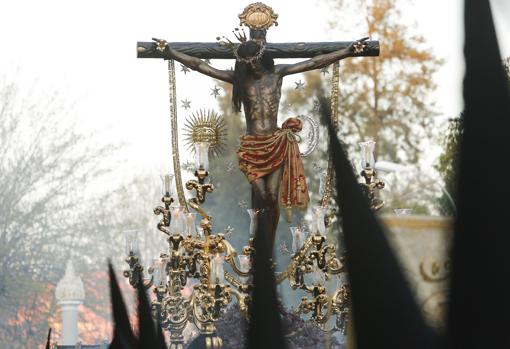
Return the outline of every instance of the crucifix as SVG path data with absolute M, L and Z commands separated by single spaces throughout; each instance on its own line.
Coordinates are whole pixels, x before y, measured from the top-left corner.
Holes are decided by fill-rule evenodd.
M 240 43 L 236 44 L 227 39 L 212 43 L 192 42 L 168 42 L 162 39 L 156 39 L 152 42 L 137 42 L 138 58 L 152 58 L 173 59 L 198 72 L 233 85 L 232 100 L 234 109 L 240 112 L 243 107 L 247 126 L 245 135 L 241 137 L 241 144 L 237 154 L 241 171 L 245 174 L 251 185 L 252 194 L 251 207 L 258 210 L 264 210 L 266 219 L 264 229 L 271 252 L 272 250 L 281 207 L 289 210 L 294 207 L 306 208 L 309 200 L 308 192 L 295 132 L 299 132 L 302 126 L 299 119 L 289 118 L 279 128 L 277 124 L 278 107 L 280 103 L 282 81 L 285 76 L 326 67 L 333 63 L 348 57 L 379 55 L 379 42 L 364 39 L 349 42 L 287 43 L 267 43 L 266 38 L 267 30 L 273 25 L 277 26 L 277 16 L 271 7 L 259 2 L 248 5 L 239 16 L 241 26 L 249 27 L 249 40 L 237 27 L 234 33 Z M 235 70 L 218 70 L 207 63 L 202 59 L 235 59 Z M 274 64 L 274 58 L 309 58 L 294 64 Z

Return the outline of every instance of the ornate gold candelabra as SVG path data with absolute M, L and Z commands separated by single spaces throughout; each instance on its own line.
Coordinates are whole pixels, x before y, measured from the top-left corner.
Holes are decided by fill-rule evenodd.
M 223 234 L 213 234 L 213 222 L 202 206 L 208 193 L 214 192 L 214 185 L 206 182 L 208 175 L 208 141 L 195 143 L 196 165 L 195 178 L 186 182 L 185 188 L 195 192 L 195 196 L 188 200 L 188 205 L 198 213 L 188 213 L 185 207 L 171 205 L 175 202 L 172 196 L 173 175 L 162 175 L 163 188 L 162 205 L 155 208 L 154 213 L 162 217 L 156 227 L 167 236 L 167 248 L 147 271 L 148 275 L 144 276 L 144 268 L 140 262 L 136 238 L 132 231 L 127 232 L 128 268 L 124 273 L 132 286 L 138 287 L 138 280 L 143 280 L 144 289 L 152 288 L 155 296 L 151 304 L 154 318 L 170 333 L 170 349 L 180 349 L 184 347 L 183 331 L 188 323 L 193 323 L 205 338 L 207 348 L 216 349 L 222 347 L 222 340 L 217 336 L 215 324 L 228 305 L 235 299 L 239 311 L 247 317 L 250 303 L 250 292 L 253 286 L 250 281 L 255 223 L 260 210 L 248 209 L 251 218 L 250 231 L 251 236 L 239 255 Z M 328 295 L 327 281 L 345 272 L 344 257 L 338 257 L 335 245 L 326 237 L 332 221 L 327 206 L 317 206 L 312 209 L 311 233 L 307 236 L 304 227 L 291 227 L 293 253 L 290 262 L 283 272 L 277 273 L 276 280 L 278 284 L 288 280 L 292 290 L 303 290 L 306 294 L 295 309 L 296 314 L 310 314 L 310 320 L 326 331 L 346 331 L 350 299 L 348 284 L 339 285 Z M 384 204 L 375 197 L 375 191 L 384 187 L 384 183 L 375 177 L 376 173 L 373 169 L 373 142 L 363 142 L 362 151 L 363 176 L 366 182 L 361 184 L 366 190 L 372 209 L 377 210 Z M 187 285 L 191 288 L 191 296 L 185 297 L 183 291 Z M 232 268 L 232 274 L 224 270 L 224 261 Z M 194 227 L 196 214 L 200 216 L 199 228 Z M 334 325 L 328 325 L 333 318 Z
M 222 234 L 213 235 L 212 219 L 201 206 L 205 202 L 206 194 L 214 192 L 214 185 L 206 183 L 208 162 L 207 156 L 208 145 L 205 141 L 196 146 L 198 167 L 195 173 L 196 179 L 188 181 L 185 186 L 189 190 L 194 190 L 196 195 L 188 201 L 188 205 L 201 216 L 199 233 L 195 229 L 195 214 L 187 212 L 183 206 L 170 206 L 174 201 L 171 195 L 172 175 L 163 175 L 163 206 L 155 207 L 154 214 L 163 216 L 156 227 L 167 236 L 168 249 L 160 254 L 159 259 L 148 270 L 149 277 L 142 277 L 146 289 L 153 287 L 155 298 L 151 304 L 154 317 L 158 320 L 162 327 L 170 332 L 170 349 L 180 349 L 184 347 L 183 329 L 191 321 L 205 337 L 206 347 L 212 349 L 221 348 L 222 340 L 216 334 L 215 324 L 227 305 L 236 297 L 239 310 L 246 315 L 249 287 L 223 270 L 223 262 L 227 261 L 240 277 L 249 277 L 249 271 L 244 272 L 236 265 L 235 258 L 238 254 Z M 130 268 L 123 273 L 133 287 L 137 287 L 140 275 L 144 275 L 144 268 L 140 262 L 135 237 L 128 234 L 128 256 L 126 260 Z M 191 297 L 184 297 L 183 292 L 189 279 L 198 281 L 192 286 Z M 248 245 L 244 250 L 244 256 L 250 257 L 252 248 Z
M 318 206 L 313 208 L 312 231 L 307 238 L 302 227 L 291 227 L 293 240 L 292 247 L 293 252 L 290 263 L 285 270 L 276 276 L 277 284 L 287 280 L 293 290 L 302 289 L 311 297 L 303 297 L 295 310 L 295 314 L 306 314 L 311 313 L 310 319 L 318 325 L 321 329 L 330 331 L 339 330 L 345 333 L 349 298 L 348 287 L 344 285 L 336 290 L 332 295 L 328 295 L 328 287 L 326 287 L 326 281 L 337 275 L 345 272 L 343 257 L 338 258 L 336 254 L 336 248 L 334 244 L 328 241 L 326 234 L 326 207 Z M 336 325 L 332 329 L 327 329 L 327 323 L 333 316 L 337 317 Z

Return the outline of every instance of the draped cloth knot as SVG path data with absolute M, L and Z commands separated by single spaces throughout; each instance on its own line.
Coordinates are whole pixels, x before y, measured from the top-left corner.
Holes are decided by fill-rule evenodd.
M 280 206 L 284 208 L 290 208 L 295 207 L 306 208 L 309 202 L 309 198 L 305 175 L 298 144 L 300 138 L 296 133 L 302 129 L 302 121 L 296 118 L 289 118 L 282 124 L 282 128 L 276 130 L 272 135 L 245 135 L 240 137 L 240 146 L 237 152 L 240 170 L 245 174 L 250 183 L 273 172 L 283 165 L 283 171 L 280 189 Z

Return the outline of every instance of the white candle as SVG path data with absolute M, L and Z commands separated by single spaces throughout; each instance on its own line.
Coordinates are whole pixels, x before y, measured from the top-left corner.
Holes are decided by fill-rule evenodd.
M 197 142 L 199 143 L 195 143 L 195 155 L 196 169 L 199 170 L 203 170 L 208 171 L 208 164 L 209 166 L 208 158 L 209 146 L 209 142 Z

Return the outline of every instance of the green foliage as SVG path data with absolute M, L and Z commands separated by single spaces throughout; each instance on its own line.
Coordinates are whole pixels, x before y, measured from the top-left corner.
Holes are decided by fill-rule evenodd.
M 463 129 L 462 114 L 460 118 L 451 119 L 446 135 L 443 137 L 444 141 L 444 152 L 441 154 L 437 168 L 441 175 L 445 183 L 445 188 L 455 199 L 455 195 L 457 186 L 457 177 L 458 161 L 459 147 Z M 444 194 L 440 199 L 440 203 L 441 213 L 447 215 L 454 215 L 455 213 L 454 208 L 447 195 L 448 194 Z

